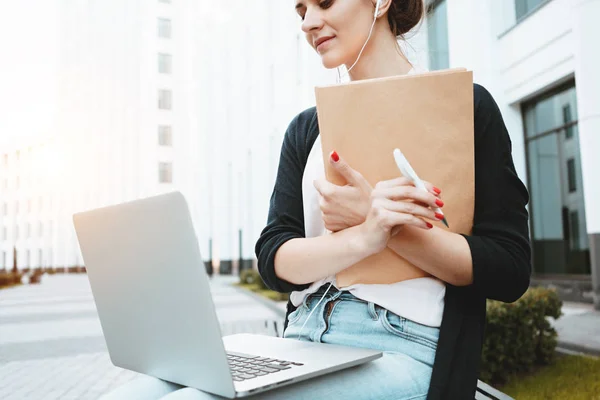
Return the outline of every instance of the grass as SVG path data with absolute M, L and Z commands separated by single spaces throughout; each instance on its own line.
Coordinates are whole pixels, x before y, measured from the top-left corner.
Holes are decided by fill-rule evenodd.
M 249 284 L 235 283 L 236 286 L 244 288 L 262 296 L 271 300 L 276 301 L 287 301 L 289 297 L 289 294 L 281 293 L 276 292 L 268 289 L 264 289 L 260 284 Z
M 600 358 L 566 355 L 568 356 L 558 356 L 554 364 L 540 369 L 531 375 L 515 379 L 499 390 L 516 399 L 537 400 L 557 399 L 566 400 L 600 400 Z

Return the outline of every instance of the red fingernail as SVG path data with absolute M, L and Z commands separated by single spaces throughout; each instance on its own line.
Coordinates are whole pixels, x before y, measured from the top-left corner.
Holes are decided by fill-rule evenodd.
M 438 207 L 442 207 L 444 206 L 444 202 L 442 200 L 438 199 L 436 199 L 436 202 L 435 202 Z
M 430 229 L 434 227 L 433 226 L 431 223 L 428 222 L 426 223 L 428 228 Z
M 444 215 L 439 213 L 435 213 L 435 217 L 440 220 L 443 220 L 444 219 Z
M 331 154 L 331 158 L 332 158 L 334 162 L 338 162 L 339 160 L 339 156 L 336 151 L 333 151 Z
M 437 188 L 438 187 L 433 187 L 433 191 L 438 195 L 441 193 L 441 189 Z

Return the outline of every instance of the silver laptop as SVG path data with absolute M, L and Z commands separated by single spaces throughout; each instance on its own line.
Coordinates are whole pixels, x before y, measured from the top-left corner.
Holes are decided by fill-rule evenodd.
M 272 389 L 364 363 L 382 357 L 380 351 L 250 334 L 238 334 L 222 337 L 210 290 L 209 281 L 200 252 L 187 203 L 181 193 L 173 192 L 149 198 L 75 214 L 74 223 L 110 357 L 114 365 L 229 398 L 241 397 Z

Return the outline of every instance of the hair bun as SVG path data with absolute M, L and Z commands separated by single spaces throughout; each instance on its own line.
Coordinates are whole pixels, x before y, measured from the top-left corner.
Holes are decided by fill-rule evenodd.
M 393 0 L 388 10 L 388 19 L 391 29 L 395 36 L 402 37 L 408 32 L 420 23 L 424 16 L 424 0 Z

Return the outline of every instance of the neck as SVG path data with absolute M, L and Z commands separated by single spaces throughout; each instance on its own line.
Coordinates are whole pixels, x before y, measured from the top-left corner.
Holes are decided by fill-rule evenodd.
M 360 59 L 352 69 L 349 74 L 351 81 L 359 80 L 401 75 L 405 75 L 411 70 L 412 66 L 401 52 L 395 37 L 388 29 L 384 29 L 379 22 L 375 24 L 373 35 L 366 46 Z M 345 65 L 348 69 L 355 61 L 355 59 Z

